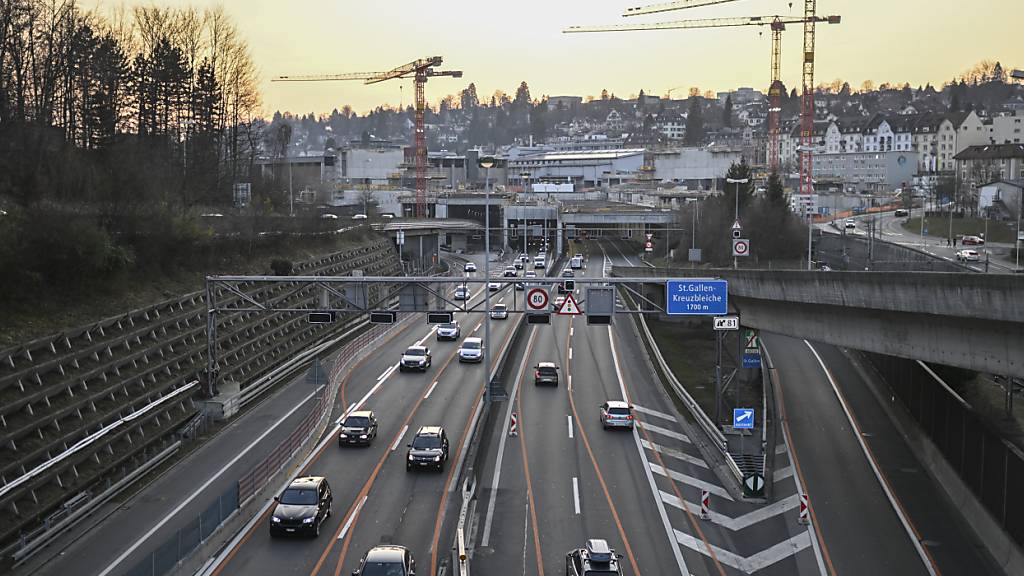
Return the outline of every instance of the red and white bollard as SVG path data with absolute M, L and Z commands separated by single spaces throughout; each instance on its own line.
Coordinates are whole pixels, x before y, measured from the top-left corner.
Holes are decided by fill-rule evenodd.
M 800 506 L 799 510 L 798 523 L 804 525 L 809 524 L 809 510 L 808 497 L 806 493 L 800 493 Z
M 511 417 L 510 423 L 509 436 L 518 436 L 518 426 L 517 422 L 518 418 L 516 412 L 512 412 Z
M 701 508 L 700 515 L 701 519 L 706 520 L 710 520 L 710 494 L 708 490 L 701 490 Z

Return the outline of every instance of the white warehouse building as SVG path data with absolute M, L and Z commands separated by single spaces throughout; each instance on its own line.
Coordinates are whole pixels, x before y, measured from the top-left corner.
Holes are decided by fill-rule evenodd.
M 572 182 L 577 187 L 596 187 L 620 175 L 625 179 L 639 173 L 644 161 L 644 149 L 618 149 L 616 150 L 593 150 L 545 152 L 523 155 L 508 159 L 508 173 L 514 177 L 526 177 L 531 181 L 564 178 Z

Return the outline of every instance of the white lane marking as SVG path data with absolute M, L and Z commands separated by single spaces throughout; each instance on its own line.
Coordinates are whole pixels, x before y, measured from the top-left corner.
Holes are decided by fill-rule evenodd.
M 572 360 L 573 352 L 573 350 L 571 346 L 568 351 L 568 359 L 571 360 Z
M 271 425 L 261 434 L 233 458 L 219 469 L 208 479 L 166 515 L 154 526 L 136 541 L 126 550 L 111 562 L 98 576 L 107 576 L 122 562 L 160 529 L 184 508 L 200 495 L 207 493 L 207 488 L 242 458 L 273 431 L 319 392 L 319 388 L 311 392 L 280 418 Z
M 684 434 L 642 421 L 641 424 L 646 430 L 685 442 L 689 443 L 692 441 Z
M 580 505 L 580 499 L 578 485 L 578 481 L 577 477 L 573 477 L 572 480 L 574 503 L 575 514 L 579 515 L 581 510 Z
M 713 483 L 704 481 L 694 477 L 672 470 L 666 471 L 661 465 L 650 463 L 649 467 L 652 472 L 665 477 L 669 477 L 675 480 L 699 489 L 706 490 L 710 493 L 730 501 L 734 500 L 725 489 Z
M 499 484 L 504 452 L 508 435 L 502 433 L 499 445 L 485 520 L 483 534 L 481 540 L 481 546 L 488 546 Z M 524 354 L 509 397 L 515 398 L 524 371 L 528 360 L 527 355 Z M 501 430 L 507 430 L 508 428 L 515 402 L 509 401 Z M 527 350 L 529 350 L 537 333 L 536 326 L 534 326 L 527 343 Z M 528 513 L 526 519 L 530 519 Z
M 568 435 L 569 438 L 573 440 L 574 436 L 573 424 L 571 415 L 567 415 Z
M 396 450 L 405 434 L 408 429 L 408 425 L 404 425 L 390 449 L 392 452 Z
M 568 376 L 568 388 L 571 393 L 572 387 L 572 376 L 570 373 Z
M 775 453 L 776 455 L 780 455 L 785 454 L 788 450 L 787 446 L 784 442 L 777 445 L 776 445 L 775 449 Z
M 351 403 L 342 414 L 336 421 L 335 423 L 339 425 L 347 418 L 348 414 L 352 412 L 356 405 L 356 403 Z
M 641 442 L 644 448 L 655 451 L 668 456 L 684 461 L 688 463 L 702 468 L 709 469 L 707 463 L 700 458 L 692 456 L 674 448 L 650 442 L 643 438 Z
M 625 260 L 630 266 L 635 266 L 635 265 L 631 259 L 625 255 L 623 251 L 620 249 L 616 243 L 612 242 L 612 245 L 616 250 Z
M 734 531 L 738 531 L 798 507 L 800 503 L 800 494 L 794 493 L 786 498 L 758 508 L 734 518 L 726 515 L 716 510 L 712 512 L 711 522 Z M 675 495 L 660 491 L 661 497 L 666 504 L 684 511 L 684 506 Z M 700 508 L 700 502 L 687 500 L 685 504 L 688 509 L 695 510 Z
M 776 544 L 749 557 L 742 557 L 732 552 L 713 545 L 711 547 L 716 557 L 719 561 L 747 574 L 752 573 L 772 565 L 810 546 L 810 538 L 807 532 L 803 531 L 794 536 Z M 675 535 L 678 542 L 695 551 L 710 556 L 708 546 L 702 541 L 680 531 L 676 530 Z
M 831 373 L 814 347 L 809 341 L 804 340 L 805 345 L 810 349 L 826 376 L 844 412 L 858 442 L 875 476 L 906 532 L 929 574 L 936 576 L 936 570 L 909 522 L 903 510 L 875 462 L 873 455 L 864 440 L 863 434 L 855 420 Z
M 669 414 L 634 404 L 633 409 L 641 413 L 657 417 L 663 419 L 678 423 L 675 417 Z
M 785 479 L 793 476 L 794 472 L 793 466 L 790 465 L 776 470 L 775 469 L 773 477 L 773 482 L 779 482 Z
M 574 334 L 574 327 L 570 327 L 569 337 L 570 336 L 571 338 Z
M 400 365 L 396 363 L 384 371 L 377 379 L 379 381 L 387 379 Z
M 649 485 L 657 509 L 671 547 L 680 575 L 686 575 L 690 574 L 678 545 L 675 545 L 674 530 L 670 524 L 664 504 L 658 496 L 659 490 L 652 474 L 649 461 L 640 441 L 639 433 L 634 426 L 632 433 L 637 451 L 643 463 L 643 469 Z M 621 393 L 624 399 L 628 399 L 628 396 L 614 342 L 611 325 L 608 329 L 609 345 Z
M 341 532 L 336 540 L 343 540 L 355 519 L 358 515 L 361 508 L 367 500 L 367 495 L 364 495 L 353 511 L 349 516 L 344 525 Z
M 428 399 L 432 392 L 433 392 L 439 381 L 435 380 L 424 396 L 423 399 Z

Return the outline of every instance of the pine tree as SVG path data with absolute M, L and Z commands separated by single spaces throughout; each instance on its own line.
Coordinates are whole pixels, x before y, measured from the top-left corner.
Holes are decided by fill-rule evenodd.
M 728 95 L 724 105 L 723 110 L 722 122 L 725 127 L 732 127 L 733 104 L 732 100 L 731 95 Z
M 688 145 L 695 146 L 701 144 L 704 140 L 706 135 L 700 102 L 700 98 L 696 97 L 691 97 L 687 118 L 684 142 Z

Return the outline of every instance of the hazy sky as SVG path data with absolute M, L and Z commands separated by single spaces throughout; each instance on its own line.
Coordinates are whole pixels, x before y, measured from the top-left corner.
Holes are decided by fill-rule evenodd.
M 747 85 L 764 90 L 770 81 L 770 33 L 765 27 L 574 34 L 562 34 L 561 29 L 573 25 L 778 14 L 800 16 L 803 4 L 798 0 L 739 0 L 734 3 L 625 19 L 620 16 L 624 7 L 652 3 L 644 0 L 523 0 L 499 2 L 385 0 L 369 1 L 339 0 L 157 0 L 160 5 L 224 6 L 248 41 L 261 76 L 264 110 L 325 113 L 350 103 L 360 114 L 380 104 L 409 104 L 413 96 L 412 80 L 365 86 L 358 82 L 270 83 L 276 75 L 382 71 L 425 56 L 443 55 L 446 68 L 465 71 L 462 79 L 438 78 L 427 83 L 427 99 L 434 103 L 474 81 L 482 100 L 498 89 L 512 94 L 522 79 L 528 82 L 532 95 L 599 95 L 603 87 L 623 98 L 641 91 L 659 95 L 674 87 L 673 97 L 683 97 L 690 86 L 719 91 Z M 841 14 L 841 25 L 818 25 L 816 83 L 842 78 L 856 88 L 865 80 L 940 84 L 984 59 L 1000 60 L 1005 68 L 1024 67 L 1024 0 L 820 0 L 819 15 Z M 790 26 L 783 35 L 782 76 L 788 88 L 799 85 L 801 39 L 800 26 Z

